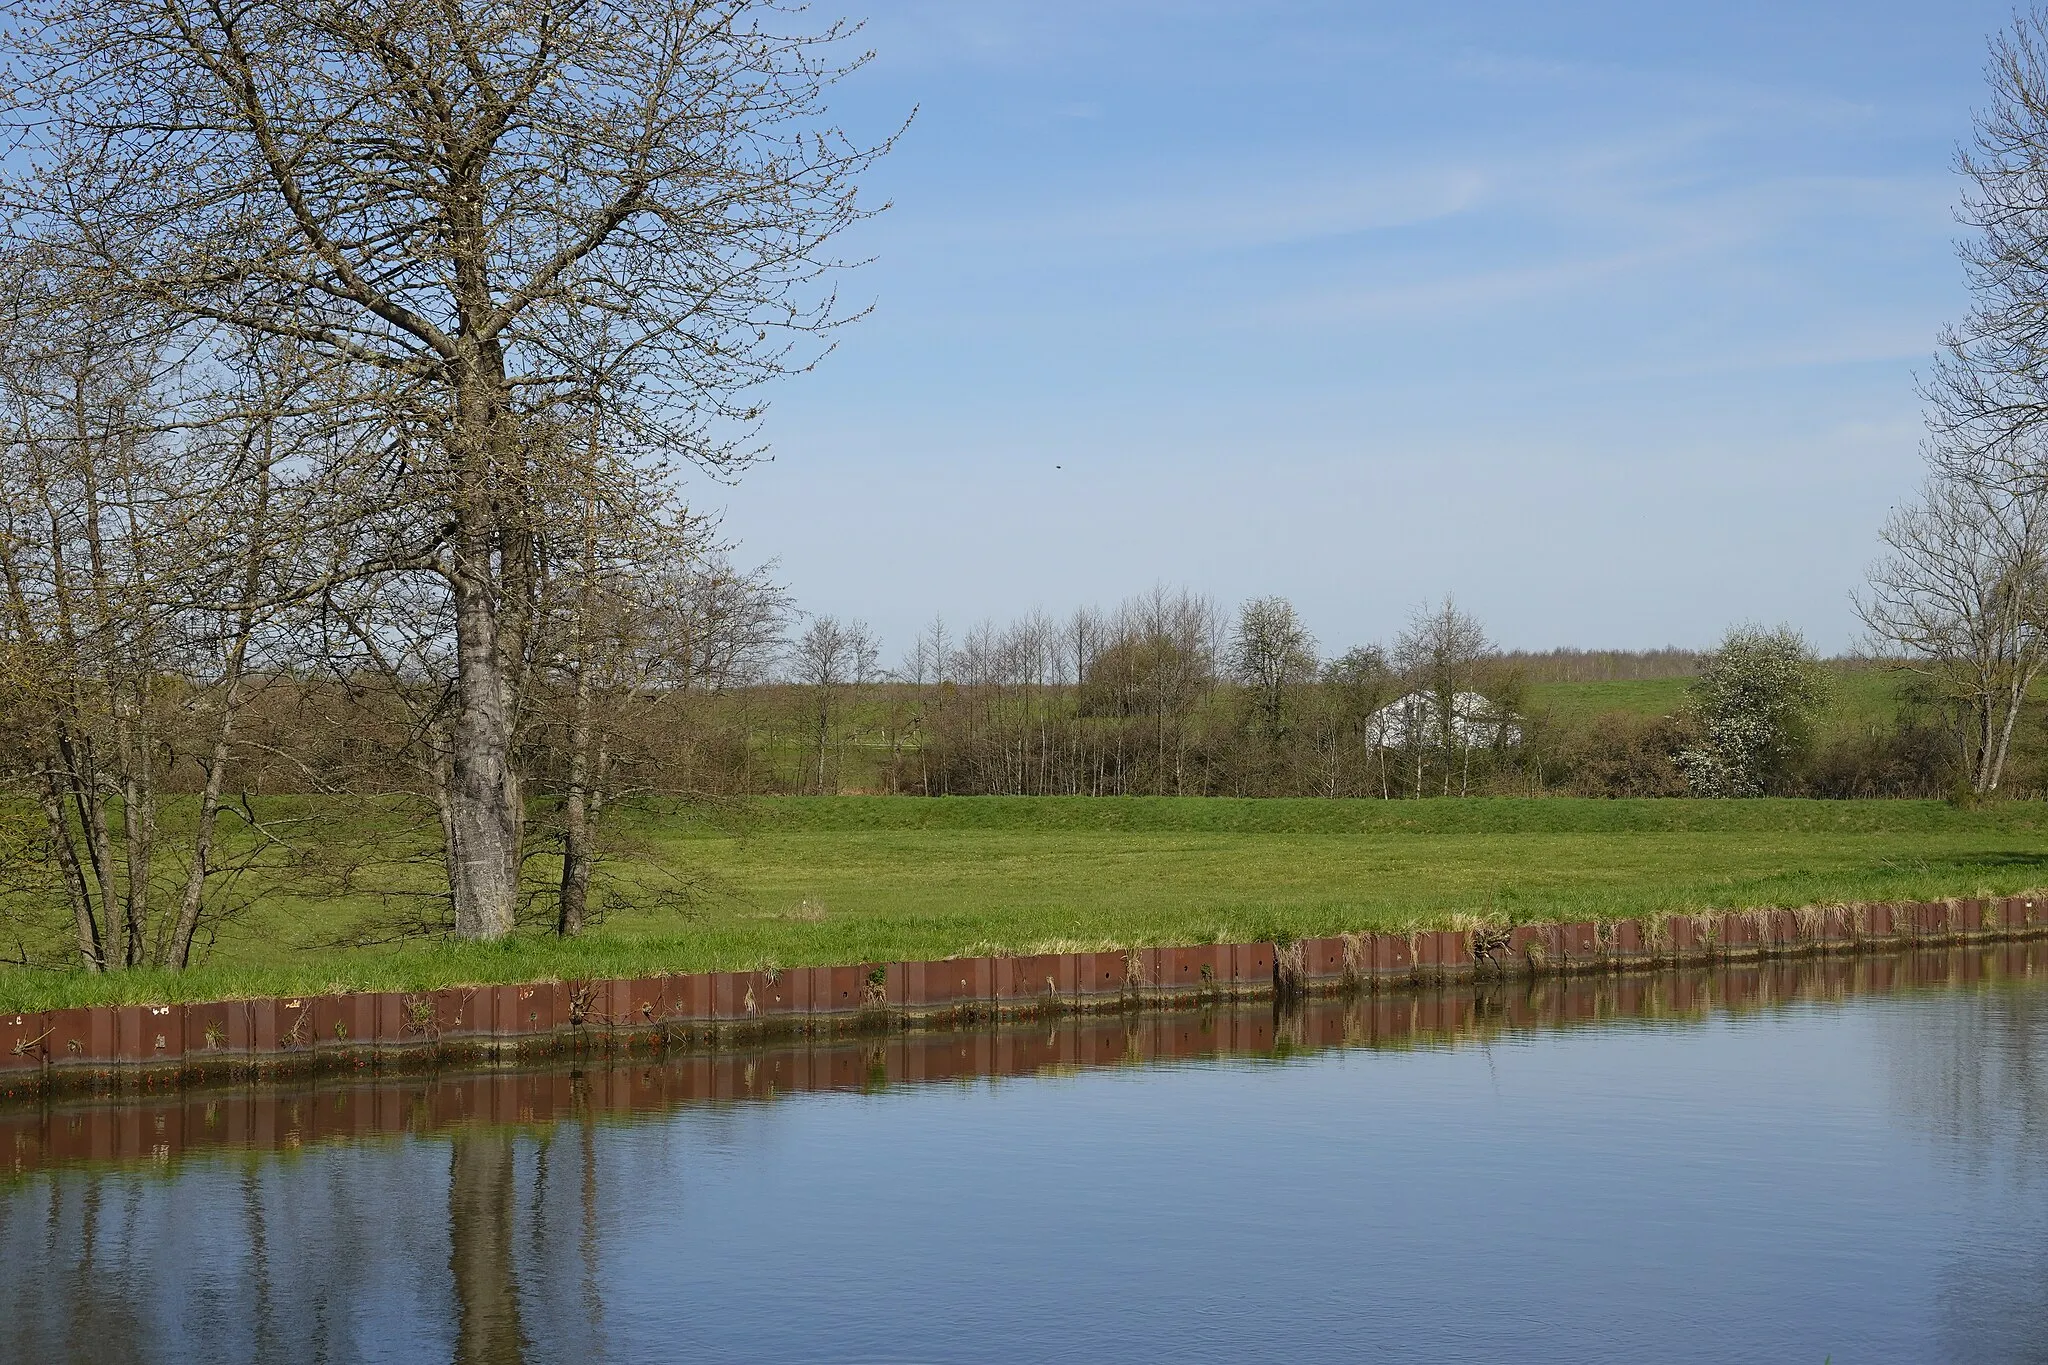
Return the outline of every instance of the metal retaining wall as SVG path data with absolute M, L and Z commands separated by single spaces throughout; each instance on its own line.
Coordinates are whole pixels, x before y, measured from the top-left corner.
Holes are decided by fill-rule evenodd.
M 1711 1009 L 1741 1011 L 1793 1001 L 2037 977 L 2048 971 L 2048 940 L 1954 945 L 1884 953 L 1747 960 L 1682 971 L 1545 974 L 1504 983 L 1476 979 L 1417 989 L 1310 999 L 1284 1011 L 1250 1000 L 1208 1008 L 1085 1015 L 1048 1021 L 986 1021 L 958 1029 L 903 1031 L 857 1037 L 812 1037 L 651 1057 L 617 1053 L 591 1064 L 455 1069 L 421 1074 L 316 1076 L 274 1084 L 170 1083 L 130 1097 L 0 1104 L 0 1180 L 75 1162 L 152 1163 L 219 1149 L 277 1150 L 389 1134 L 432 1135 L 470 1124 L 545 1126 L 568 1120 L 664 1112 L 699 1103 L 767 1102 L 794 1092 L 853 1091 L 1236 1055 L 1299 1055 L 1330 1047 L 1401 1048 L 1482 1040 L 1510 1030 L 1571 1028 L 1613 1019 L 1688 1019 Z
M 1562 974 L 2048 936 L 2048 897 L 2012 898 L 1671 916 L 1662 919 L 1527 925 L 1498 930 L 1355 934 L 1293 941 L 801 968 L 182 1004 L 78 1008 L 0 1015 L 0 1095 L 22 1093 L 65 1073 L 108 1077 L 131 1070 L 365 1065 L 412 1053 L 436 1056 L 536 1051 L 594 1041 L 627 1046 L 640 1039 L 712 1043 L 724 1038 L 1120 1007 L 1134 1003 L 1384 990 L 1484 977 Z

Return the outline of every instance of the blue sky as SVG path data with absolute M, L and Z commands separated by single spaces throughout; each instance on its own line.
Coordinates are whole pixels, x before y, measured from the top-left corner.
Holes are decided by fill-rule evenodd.
M 1920 421 L 1914 386 L 1941 323 L 1962 310 L 1952 160 L 1981 96 L 1985 40 L 2011 13 L 1995 3 L 1211 4 L 1201 0 L 872 0 L 866 33 L 878 59 L 838 94 L 835 109 L 857 131 L 878 132 L 915 104 L 918 118 L 871 182 L 894 205 L 848 246 L 875 260 L 842 282 L 845 297 L 875 306 L 817 372 L 777 387 L 765 432 L 776 456 L 732 487 L 700 486 L 749 563 L 772 559 L 804 608 L 868 618 L 894 658 L 935 612 L 956 627 L 1183 583 L 1226 603 L 1275 592 L 1296 601 L 1328 652 L 1391 635 L 1419 601 L 1452 592 L 1506 647 L 1703 645 L 1734 621 L 1792 622 L 1830 651 L 1858 638 L 1850 602 L 1884 512 L 1916 483 Z

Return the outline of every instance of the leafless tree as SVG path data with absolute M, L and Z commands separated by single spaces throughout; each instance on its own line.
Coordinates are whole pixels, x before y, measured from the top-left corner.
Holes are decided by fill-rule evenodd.
M 215 879 L 235 862 L 221 857 L 216 836 L 228 795 L 225 781 L 252 670 L 281 612 L 300 592 L 305 524 L 287 466 L 307 436 L 291 419 L 309 378 L 283 349 L 203 353 L 149 311 L 85 293 L 33 249 L 6 261 L 7 314 L 0 321 L 0 516 L 0 579 L 5 591 L 6 708 L 22 742 L 18 763 L 46 817 L 46 846 L 74 924 L 77 950 L 89 969 L 188 964 Z M 202 774 L 190 839 L 164 844 L 157 823 L 160 785 L 187 761 Z M 171 908 L 158 914 L 159 874 L 184 859 Z
M 1353 647 L 1326 666 L 1322 675 L 1332 721 L 1327 741 L 1327 795 L 1343 795 L 1347 789 L 1344 767 L 1347 756 L 1355 755 L 1377 762 L 1379 795 L 1386 800 L 1391 794 L 1386 765 L 1386 749 L 1379 731 L 1382 710 L 1397 700 L 1401 692 L 1400 679 L 1380 646 Z
M 60 245 L 60 268 L 95 289 L 204 325 L 296 342 L 349 376 L 344 408 L 381 435 L 373 478 L 332 481 L 362 492 L 354 573 L 423 579 L 446 598 L 449 676 L 447 807 L 456 931 L 491 938 L 510 929 L 517 897 L 523 806 L 514 753 L 550 527 L 543 518 L 548 442 L 532 439 L 536 421 L 593 389 L 587 336 L 602 318 L 612 360 L 633 378 L 608 390 L 645 445 L 703 464 L 733 469 L 752 456 L 753 387 L 811 361 L 793 346 L 842 318 L 820 281 L 833 237 L 859 216 L 853 180 L 877 152 L 822 126 L 823 92 L 859 58 L 834 59 L 845 27 L 802 32 L 796 14 L 768 0 L 616 0 L 568 8 L 547 0 L 477 0 L 365 10 L 273 0 L 195 10 L 173 0 L 41 0 L 9 26 L 19 171 L 6 189 L 17 230 Z
M 17 259 L 10 283 L 13 305 L 0 375 L 7 407 L 5 481 L 7 522 L 0 557 L 8 598 L 10 710 L 29 740 L 26 753 L 73 918 L 78 952 L 90 971 L 138 965 L 143 960 L 151 881 L 156 743 L 164 642 L 149 601 L 152 573 L 148 524 L 155 487 L 142 449 L 154 411 L 154 346 L 137 331 L 137 321 L 65 292 L 51 274 Z M 117 805 L 125 822 L 119 851 L 109 820 Z
M 1443 756 L 1443 795 L 1449 796 L 1453 772 L 1461 768 L 1469 778 L 1470 698 L 1479 686 L 1481 665 L 1494 651 L 1482 625 L 1447 596 L 1436 607 L 1418 607 L 1395 644 L 1394 662 L 1426 704 L 1426 726 L 1434 739 L 1422 743 L 1421 726 L 1408 726 L 1418 796 L 1422 790 L 1425 751 L 1432 748 Z
M 843 622 L 828 614 L 814 617 L 792 647 L 789 663 L 791 679 L 811 691 L 815 718 L 816 788 L 821 794 L 827 791 L 832 724 L 846 689 L 872 681 L 879 655 L 879 642 L 866 624 L 858 620 Z
M 2035 10 L 2016 15 L 2012 26 L 1992 39 L 1987 73 L 1990 101 L 1976 116 L 1973 141 L 1957 158 L 1967 185 L 1958 218 L 1970 233 L 1960 246 L 1971 302 L 1964 319 L 1943 330 L 1936 364 L 1924 388 L 1935 457 L 1948 471 L 2016 486 L 2043 482 L 2041 429 L 2048 423 L 2048 216 L 2043 176 L 2048 169 L 2048 13 Z
M 1982 796 L 1998 789 L 2017 721 L 2048 654 L 2043 625 L 2048 616 L 2048 506 L 2040 489 L 2023 486 L 2018 492 L 1962 474 L 1930 476 L 1917 503 L 1895 510 L 1881 533 L 1887 554 L 1870 570 L 1868 590 L 1856 602 L 1862 618 L 1880 642 L 1905 652 L 1909 668 L 1929 681 L 1938 697 L 1956 710 L 1962 754 L 1972 791 Z
M 636 493 L 638 471 L 628 464 L 605 470 L 595 455 L 582 511 L 583 541 L 570 556 L 551 564 L 541 633 L 557 695 L 540 699 L 539 747 L 554 754 L 561 785 L 561 872 L 555 926 L 563 936 L 580 933 L 587 919 L 598 822 L 609 804 L 631 788 L 626 750 L 637 744 L 648 764 L 677 775 L 676 745 L 660 743 L 659 733 L 686 724 L 688 705 L 698 694 L 761 680 L 782 644 L 787 597 L 765 572 L 734 570 L 709 524 L 678 507 L 658 520 L 642 514 L 655 497 Z M 642 789 L 662 785 L 642 777 Z
M 1895 512 L 1884 529 L 1885 557 L 1873 570 L 1859 609 L 1876 637 L 1905 652 L 1958 720 L 1961 753 L 1972 790 L 1981 794 L 1998 788 L 2028 685 L 2040 669 L 2041 510 L 2048 495 L 2048 192 L 2048 11 L 2017 13 L 2010 27 L 1992 39 L 1986 75 L 1990 96 L 1957 163 L 1967 185 L 1958 218 L 1970 232 L 1960 247 L 1971 303 L 1963 319 L 1942 331 L 1936 367 L 1925 385 L 1931 476 L 1917 504 Z
M 1205 597 L 1160 586 L 1122 605 L 1088 666 L 1081 699 L 1083 708 L 1146 718 L 1151 732 L 1147 737 L 1155 791 L 1177 794 L 1189 789 L 1187 720 L 1196 703 L 1213 685 L 1222 644 L 1223 618 L 1215 604 Z

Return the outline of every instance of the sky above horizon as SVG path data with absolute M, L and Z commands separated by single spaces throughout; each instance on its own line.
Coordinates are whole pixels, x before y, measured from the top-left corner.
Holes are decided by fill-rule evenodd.
M 697 484 L 745 564 L 771 561 L 804 610 L 867 619 L 892 663 L 935 614 L 955 629 L 1183 584 L 1224 604 L 1273 593 L 1295 602 L 1329 654 L 1394 635 L 1418 603 L 1452 593 L 1505 648 L 1707 646 L 1732 622 L 1791 623 L 1830 653 L 1860 640 L 1850 596 L 1874 552 L 1878 523 L 1919 481 L 1920 404 L 1914 389 L 1941 324 L 1963 312 L 1953 157 L 1982 98 L 1986 40 L 2012 13 L 1994 3 L 1382 4 L 1289 0 L 1252 7 L 1191 0 L 870 0 L 865 39 L 878 55 L 835 95 L 835 116 L 871 138 L 916 106 L 916 120 L 868 182 L 891 206 L 845 246 L 872 261 L 839 281 L 843 299 L 874 307 L 816 371 L 774 387 L 764 434 L 775 456 L 728 486 Z

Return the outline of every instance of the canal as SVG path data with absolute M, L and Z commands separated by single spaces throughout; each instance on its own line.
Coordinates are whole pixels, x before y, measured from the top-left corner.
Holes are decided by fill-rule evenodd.
M 1611 978 L 1553 979 L 1356 999 L 1058 1019 L 544 1068 L 189 1088 L 0 1108 L 0 1361 L 1291 1360 L 1666 1362 L 2048 1361 L 2048 945 L 2031 944 Z

